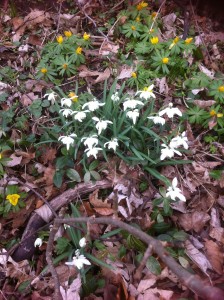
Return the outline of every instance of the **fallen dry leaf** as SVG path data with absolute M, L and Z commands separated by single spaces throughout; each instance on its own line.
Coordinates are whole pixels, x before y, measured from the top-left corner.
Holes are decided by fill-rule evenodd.
M 13 167 L 21 164 L 21 162 L 23 158 L 22 156 L 16 156 L 16 153 L 15 153 L 11 155 L 10 154 L 10 158 L 11 160 L 7 162 L 7 167 Z
M 21 97 L 20 102 L 21 102 L 23 106 L 27 107 L 27 106 L 31 105 L 34 100 L 38 99 L 38 96 L 36 95 L 32 92 L 31 92 L 27 94 L 23 94 Z
M 180 225 L 185 229 L 183 230 L 189 231 L 193 229 L 197 233 L 201 231 L 205 225 L 210 219 L 210 217 L 207 213 L 198 211 L 194 211 L 193 213 L 182 214 L 178 216 L 178 221 Z
M 126 65 L 122 65 L 120 71 L 120 72 L 117 78 L 120 79 L 130 78 L 133 71 L 133 66 Z
M 211 240 L 205 239 L 205 245 L 207 256 L 213 268 L 218 274 L 222 275 L 223 273 L 223 264 L 224 260 L 223 257 L 223 253 L 216 243 L 215 242 Z
M 204 254 L 203 254 L 196 248 L 195 248 L 191 242 L 187 240 L 186 242 L 185 240 L 185 249 L 186 253 L 197 266 L 206 274 L 207 274 L 207 270 L 208 268 L 212 270 L 212 267 L 209 261 Z
M 194 100 L 194 104 L 195 104 L 201 108 L 203 108 L 210 107 L 216 103 L 216 101 L 214 100 Z
M 13 28 L 15 32 L 12 38 L 13 42 L 18 42 L 24 33 L 25 31 L 26 25 L 25 27 L 24 22 L 20 17 L 16 17 L 12 19 Z
M 36 26 L 44 23 L 44 26 L 50 26 L 52 23 L 50 19 L 50 14 L 47 12 L 36 9 L 32 10 L 31 11 L 24 19 L 25 26 L 29 29 L 35 29 Z

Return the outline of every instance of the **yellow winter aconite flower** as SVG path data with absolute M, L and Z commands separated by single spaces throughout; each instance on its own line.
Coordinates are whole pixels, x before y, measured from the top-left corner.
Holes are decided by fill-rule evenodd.
M 16 206 L 20 197 L 20 195 L 16 194 L 11 194 L 7 195 L 6 199 L 14 206 Z
M 64 31 L 64 35 L 67 37 L 71 37 L 72 36 L 72 32 L 70 31 Z
M 150 40 L 153 45 L 154 43 L 154 45 L 158 43 L 159 42 L 159 38 L 157 37 L 152 37 Z
M 41 70 L 41 73 L 45 74 L 49 71 L 45 68 L 41 68 L 40 72 Z
M 134 32 L 136 29 L 136 27 L 135 26 L 131 26 L 131 28 Z
M 175 37 L 173 41 L 174 45 L 175 43 L 176 45 L 179 40 L 179 37 Z
M 63 67 L 62 65 L 63 69 L 67 69 L 68 65 L 65 63 L 64 65 L 63 63 Z
M 76 54 L 80 55 L 82 52 L 82 47 L 78 47 L 76 50 Z
M 211 110 L 210 113 L 211 118 L 212 117 L 216 115 L 216 111 L 215 110 Z
M 0 153 L 0 159 L 2 159 L 2 153 Z
M 90 39 L 90 34 L 87 34 L 86 31 L 83 35 L 83 39 L 87 41 L 88 40 Z
M 224 92 L 224 85 L 220 86 L 218 88 L 219 93 L 220 92 Z
M 78 97 L 74 92 L 70 92 L 68 96 L 70 96 L 68 97 L 72 99 L 72 101 L 77 102 L 78 101 Z
M 218 113 L 217 116 L 217 118 L 219 118 L 223 117 L 223 114 L 222 113 Z
M 157 13 L 155 12 L 154 11 L 151 15 L 153 19 L 157 16 Z
M 141 21 L 140 17 L 136 17 L 136 22 L 140 22 Z
M 143 9 L 149 5 L 145 2 L 143 1 L 139 3 L 136 7 L 138 11 L 142 10 Z
M 131 75 L 131 77 L 136 78 L 137 78 L 137 76 L 136 72 L 132 72 Z
M 61 44 L 63 43 L 63 38 L 61 34 L 60 36 L 59 36 L 56 38 L 58 43 Z
M 192 42 L 193 38 L 191 37 L 192 38 L 188 38 L 185 40 L 185 44 L 190 44 Z
M 162 59 L 163 64 L 168 64 L 169 60 L 169 58 L 165 57 Z

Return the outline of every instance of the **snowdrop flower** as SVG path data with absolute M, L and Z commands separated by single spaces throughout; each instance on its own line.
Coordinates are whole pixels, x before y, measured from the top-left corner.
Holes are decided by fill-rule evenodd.
M 108 124 L 112 124 L 114 123 L 108 120 L 100 120 L 100 119 L 96 117 L 92 117 L 93 120 L 97 122 L 96 125 L 96 129 L 98 130 L 98 134 L 100 135 L 102 131 L 106 129 Z
M 81 240 L 80 238 L 79 245 L 81 248 L 85 247 L 87 243 L 86 244 L 86 239 L 84 236 Z
M 88 110 L 84 110 L 86 111 L 75 111 L 73 112 L 74 116 L 74 119 L 80 121 L 78 122 L 82 122 L 82 120 L 86 118 L 86 113 L 90 111 Z
M 107 145 L 108 149 L 113 149 L 115 152 L 118 145 L 118 141 L 117 138 L 115 138 L 110 141 L 105 143 L 104 146 L 105 148 L 107 144 L 108 146 Z
M 183 132 L 180 137 L 180 135 L 179 135 L 173 138 L 170 142 L 169 146 L 173 148 L 177 148 L 181 146 L 182 146 L 186 149 L 188 149 L 188 145 L 187 142 L 188 140 L 186 136 L 186 132 Z
M 141 91 L 137 91 L 136 95 L 139 94 L 140 94 L 139 96 L 140 98 L 144 98 L 146 100 L 152 97 L 155 98 L 155 94 L 152 92 L 154 87 L 153 83 L 151 86 L 147 87 L 146 87 Z
M 37 247 L 37 246 L 40 247 L 42 246 L 43 240 L 41 238 L 37 238 L 34 243 L 34 246 Z
M 184 195 L 183 195 L 181 190 L 177 187 L 178 181 L 177 183 L 177 178 L 175 177 L 172 182 L 172 186 L 168 187 L 166 195 L 166 197 L 170 197 L 171 199 L 175 201 L 176 199 L 177 198 L 182 201 L 186 201 L 186 199 Z
M 94 156 L 95 159 L 97 159 L 97 155 L 100 150 L 102 150 L 102 148 L 96 147 L 94 148 L 87 148 L 85 151 L 87 155 L 87 157 L 90 157 L 91 155 Z
M 87 265 L 91 265 L 90 261 L 87 259 L 86 258 L 84 255 L 80 255 L 80 254 L 79 250 L 76 250 L 75 255 L 72 262 L 67 262 L 64 264 L 72 266 L 76 266 L 79 270 L 82 269 L 84 264 Z
M 65 106 L 71 107 L 72 103 L 72 99 L 70 98 L 62 98 L 61 101 L 61 106 L 67 105 Z
M 57 94 L 53 92 L 49 93 L 48 93 L 43 96 L 45 97 L 43 98 L 48 97 L 48 99 L 51 103 L 53 105 L 54 104 L 56 100 Z
M 166 115 L 170 118 L 174 118 L 172 117 L 176 114 L 180 116 L 182 116 L 182 112 L 177 108 L 173 108 L 173 104 L 171 103 L 169 103 L 169 106 L 165 109 L 159 112 L 159 116 L 161 116 L 165 114 L 168 114 Z
M 94 100 L 84 104 L 82 107 L 83 110 L 85 107 L 88 107 L 89 111 L 94 111 L 98 109 L 100 108 L 98 107 L 105 105 L 105 103 L 101 103 L 95 99 Z
M 88 147 L 90 149 L 94 147 L 98 144 L 99 140 L 98 141 L 97 135 L 93 135 L 89 137 L 83 137 L 81 140 L 82 143 L 85 139 L 84 145 Z
M 135 123 L 136 125 L 137 118 L 139 117 L 139 113 L 138 109 L 135 109 L 135 110 L 127 112 L 127 117 L 131 119 L 132 119 L 134 125 Z
M 128 99 L 123 103 L 124 111 L 128 108 L 133 109 L 135 109 L 137 105 L 143 105 L 145 104 L 141 101 L 133 99 Z
M 62 115 L 66 117 L 66 118 L 71 115 L 73 114 L 73 110 L 66 108 L 67 109 L 62 109 L 58 112 L 62 113 Z
M 118 102 L 120 99 L 118 95 L 118 92 L 116 92 L 111 96 L 111 100 L 114 102 Z
M 155 124 L 159 124 L 164 125 L 165 123 L 165 119 L 159 116 L 150 116 L 152 117 L 147 117 L 147 118 L 152 120 L 154 123 Z
M 70 145 L 74 143 L 74 137 L 78 137 L 77 136 L 76 134 L 71 134 L 67 136 L 60 136 L 58 140 L 62 142 L 62 143 L 66 145 L 67 150 L 69 150 L 70 146 Z
M 181 156 L 183 155 L 177 150 L 166 145 L 167 144 L 162 144 L 161 146 L 165 148 L 163 149 L 161 149 L 161 153 L 160 160 L 163 160 L 168 157 L 168 158 L 172 158 L 173 157 L 175 153 Z
M 64 229 L 67 230 L 65 229 L 72 227 L 70 225 L 66 224 L 64 224 Z

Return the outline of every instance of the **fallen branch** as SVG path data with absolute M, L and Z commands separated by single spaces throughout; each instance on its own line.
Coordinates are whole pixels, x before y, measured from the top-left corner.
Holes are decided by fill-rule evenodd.
M 54 221 L 54 225 L 57 226 L 61 224 L 65 224 L 72 225 L 76 223 L 103 224 L 112 225 L 116 227 L 121 228 L 127 231 L 131 234 L 134 235 L 151 247 L 152 251 L 158 255 L 158 256 L 164 263 L 179 279 L 182 283 L 184 285 L 200 297 L 205 300 L 224 300 L 224 292 L 220 289 L 206 284 L 199 278 L 197 276 L 190 273 L 176 262 L 163 247 L 161 242 L 155 239 L 144 232 L 123 222 L 116 219 L 108 218 L 109 217 L 95 218 L 82 217 L 80 218 L 68 218 L 62 219 L 56 218 Z M 55 291 L 60 292 L 60 288 L 58 282 L 55 281 Z M 51 231 L 49 239 L 54 240 L 55 232 Z M 50 256 L 53 254 L 47 250 L 46 256 Z M 54 299 L 59 300 L 60 298 L 56 298 Z
M 80 199 L 82 195 L 88 194 L 92 192 L 97 189 L 106 189 L 112 187 L 112 182 L 107 180 L 102 180 L 94 183 L 92 182 L 86 183 L 82 183 L 78 184 L 75 188 L 67 190 L 61 194 L 39 208 L 34 211 L 30 218 L 22 236 L 21 241 L 11 256 L 16 262 L 26 259 L 30 259 L 34 253 L 35 249 L 34 242 L 37 237 L 37 233 L 40 228 L 45 225 L 51 222 L 54 216 L 54 212 L 58 211 L 61 207 L 65 206 L 74 200 Z

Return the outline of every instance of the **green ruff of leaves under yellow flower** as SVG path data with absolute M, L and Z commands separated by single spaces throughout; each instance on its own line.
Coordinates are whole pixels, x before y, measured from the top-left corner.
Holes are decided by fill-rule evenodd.
M 154 43 L 154 45 L 158 43 L 159 42 L 159 38 L 157 37 L 152 37 L 150 40 L 153 45 Z
M 41 68 L 40 72 L 41 70 L 41 73 L 45 74 L 49 71 L 45 68 Z
M 78 47 L 76 50 L 76 54 L 80 55 L 82 52 L 82 47 Z
M 220 86 L 218 88 L 219 93 L 220 92 L 224 92 L 224 85 Z
M 169 58 L 166 57 L 162 58 L 163 65 L 164 64 L 168 64 L 169 60 Z
M 11 194 L 7 195 L 6 199 L 14 206 L 16 206 L 20 197 L 20 195 L 16 194 Z
M 60 36 L 59 36 L 56 38 L 58 43 L 61 44 L 63 43 L 63 38 L 61 34 Z
M 142 10 L 143 9 L 149 5 L 145 2 L 143 1 L 139 3 L 136 7 L 138 11 Z

